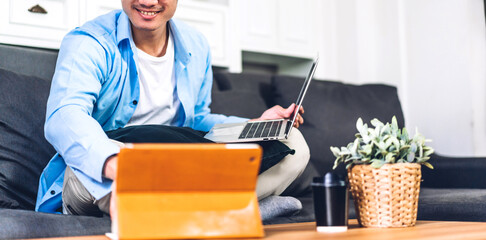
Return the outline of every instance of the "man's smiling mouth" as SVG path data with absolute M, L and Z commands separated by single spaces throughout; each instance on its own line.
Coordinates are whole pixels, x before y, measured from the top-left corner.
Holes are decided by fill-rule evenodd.
M 136 10 L 143 15 L 150 16 L 154 16 L 162 11 L 163 10 L 155 11 L 145 11 L 137 9 Z
M 159 12 L 152 12 L 140 11 L 138 11 L 144 15 L 147 15 L 152 16 L 158 13 Z

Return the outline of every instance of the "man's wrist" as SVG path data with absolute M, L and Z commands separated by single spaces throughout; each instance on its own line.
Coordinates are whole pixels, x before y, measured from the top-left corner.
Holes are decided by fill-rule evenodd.
M 112 155 L 106 159 L 106 160 L 103 167 L 102 176 L 106 178 L 114 180 L 116 176 L 117 157 L 116 153 L 115 155 Z

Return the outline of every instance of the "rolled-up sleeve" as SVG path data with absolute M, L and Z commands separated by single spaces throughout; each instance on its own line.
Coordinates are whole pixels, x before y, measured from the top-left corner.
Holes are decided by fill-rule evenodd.
M 55 74 L 53 78 L 47 108 L 45 127 L 45 134 L 46 138 L 63 158 L 67 165 L 82 172 L 91 178 L 99 182 L 103 182 L 102 171 L 105 160 L 110 156 L 119 152 L 119 147 L 110 141 L 104 132 L 100 124 L 91 116 L 109 66 L 105 51 L 99 43 L 88 35 L 77 34 L 74 32 L 67 35 L 63 41 L 57 62 Z

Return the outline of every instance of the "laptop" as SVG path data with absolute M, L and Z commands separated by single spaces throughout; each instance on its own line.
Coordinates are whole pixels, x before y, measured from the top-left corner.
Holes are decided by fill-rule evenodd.
M 155 239 L 238 238 L 248 238 L 263 237 L 264 234 L 255 190 L 262 152 L 259 145 L 247 143 L 241 144 L 217 144 L 213 143 L 193 144 L 173 144 L 161 143 L 155 144 L 133 143 L 121 149 L 118 158 L 115 205 L 117 213 L 112 216 L 112 233 L 106 235 L 113 239 Z
M 299 93 L 296 103 L 297 107 L 295 112 L 291 121 L 287 119 L 266 120 L 258 121 L 252 121 L 240 123 L 236 123 L 216 124 L 204 137 L 212 141 L 220 143 L 251 142 L 287 139 L 297 118 L 299 109 L 301 108 L 303 100 L 314 74 L 318 63 L 319 58 L 316 57 Z

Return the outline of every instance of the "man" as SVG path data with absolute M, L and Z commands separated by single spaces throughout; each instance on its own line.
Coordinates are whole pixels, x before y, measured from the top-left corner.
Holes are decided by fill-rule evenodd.
M 72 31 L 64 39 L 61 46 L 48 102 L 45 127 L 46 137 L 58 152 L 49 163 L 41 176 L 37 201 L 36 210 L 50 212 L 62 211 L 68 214 L 91 215 L 97 216 L 110 213 L 110 203 L 112 180 L 116 180 L 116 165 L 120 144 L 108 138 L 107 133 L 157 124 L 163 132 L 167 130 L 161 126 L 190 127 L 180 130 L 189 135 L 194 131 L 208 131 L 215 123 L 242 122 L 248 119 L 211 114 L 209 109 L 212 80 L 212 74 L 209 47 L 203 36 L 183 23 L 172 19 L 177 6 L 177 0 L 122 0 L 123 11 L 115 11 L 99 17 Z M 289 155 L 259 176 L 257 187 L 259 199 L 282 193 L 303 170 L 309 160 L 309 150 L 300 132 L 296 130 L 285 143 L 296 151 L 296 155 Z M 293 103 L 287 110 L 277 105 L 264 112 L 259 119 L 289 118 L 296 108 Z M 303 123 L 303 118 L 299 114 L 296 127 Z M 171 134 L 161 133 L 169 138 Z

